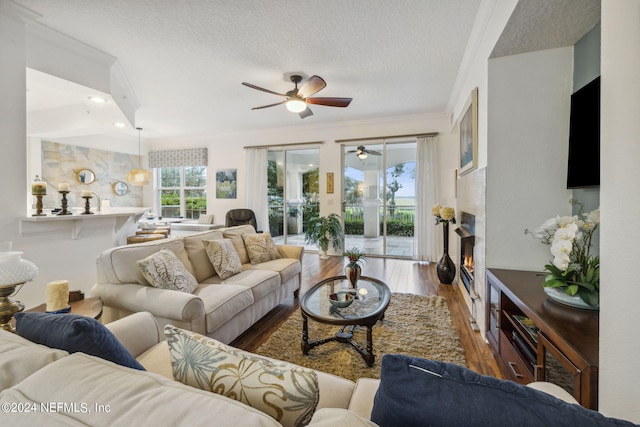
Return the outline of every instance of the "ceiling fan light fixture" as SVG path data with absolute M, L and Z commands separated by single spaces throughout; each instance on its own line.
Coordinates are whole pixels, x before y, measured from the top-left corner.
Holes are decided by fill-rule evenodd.
M 289 99 L 286 103 L 286 107 L 290 112 L 299 113 L 303 111 L 307 108 L 306 103 L 302 100 L 298 98 L 292 98 L 294 99 Z
M 368 156 L 366 152 L 361 152 L 357 154 L 357 157 L 362 160 L 366 159 Z

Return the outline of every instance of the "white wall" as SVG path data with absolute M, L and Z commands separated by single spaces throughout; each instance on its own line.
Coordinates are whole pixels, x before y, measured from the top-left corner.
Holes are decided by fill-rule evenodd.
M 566 189 L 566 182 L 570 103 L 572 89 L 573 49 L 569 47 L 516 55 L 489 60 L 489 90 L 487 191 L 486 196 L 487 221 L 486 260 L 488 268 L 505 268 L 540 271 L 550 258 L 549 248 L 524 233 L 525 227 L 533 231 L 546 220 L 557 215 L 568 215 L 571 211 L 571 191 Z
M 114 245 L 114 219 L 94 220 L 91 227 L 84 227 L 76 239 L 72 239 L 70 227 L 63 232 L 34 236 L 23 236 L 20 232 L 20 218 L 25 217 L 31 204 L 30 185 L 33 175 L 27 165 L 26 106 L 26 77 L 27 55 L 25 23 L 36 17 L 10 1 L 0 0 L 0 86 L 0 140 L 4 149 L 0 160 L 0 179 L 5 183 L 0 201 L 0 240 L 13 241 L 13 249 L 24 252 L 23 257 L 35 263 L 40 270 L 35 280 L 25 285 L 15 297 L 29 308 L 44 302 L 46 282 L 58 279 L 68 279 L 72 289 L 89 290 L 96 280 L 95 261 L 98 253 Z
M 600 412 L 640 423 L 640 407 L 637 403 L 640 396 L 640 372 L 637 368 L 637 356 L 640 352 L 640 336 L 633 318 L 638 311 L 636 299 L 638 280 L 634 268 L 637 242 L 633 231 L 640 202 L 637 196 L 637 189 L 640 184 L 640 170 L 635 165 L 640 155 L 640 147 L 638 143 L 640 107 L 637 102 L 637 96 L 640 91 L 640 45 L 640 0 L 622 0 L 615 2 L 602 2 L 602 139 L 601 162 L 601 280 L 602 286 L 600 318 L 599 403 Z M 482 94 L 488 90 L 488 71 L 495 66 L 488 64 L 489 54 L 515 5 L 515 1 L 494 2 L 486 1 L 481 8 L 481 15 L 486 13 L 487 21 L 470 58 L 465 58 L 467 70 L 461 70 L 458 90 L 452 98 L 452 120 L 456 119 L 471 89 L 477 85 L 480 94 L 479 137 L 479 167 L 487 166 L 489 173 L 495 162 L 489 151 L 493 138 L 489 136 L 492 120 L 482 112 L 491 106 L 483 104 Z M 550 204 L 544 198 L 530 201 L 526 208 Z M 522 241 L 519 247 L 528 250 L 535 258 L 530 242 Z M 497 208 L 507 210 L 512 206 L 505 197 Z M 492 209 L 497 200 L 487 200 L 487 209 Z M 519 151 L 513 150 L 512 158 L 520 155 Z M 539 255 L 544 260 L 546 246 Z M 487 219 L 493 221 L 491 212 L 487 212 Z M 523 212 L 517 210 L 512 216 L 517 217 Z M 495 197 L 489 188 L 488 199 Z M 522 227 L 539 225 L 526 223 Z M 559 199 L 564 199 L 560 194 L 554 194 Z M 554 161 L 552 155 L 546 161 Z M 542 55 L 553 55 L 552 51 Z M 540 157 L 534 153 L 534 160 Z
M 640 199 L 637 192 L 640 185 L 640 170 L 637 166 L 637 161 L 640 157 L 640 144 L 638 138 L 640 134 L 640 106 L 638 102 L 640 89 L 640 0 L 620 0 L 613 2 L 602 2 L 601 131 L 601 232 L 600 236 L 601 262 L 600 356 L 599 367 L 599 409 L 604 413 L 640 423 L 640 371 L 638 367 L 638 356 L 640 352 L 640 337 L 636 320 L 638 309 L 637 297 L 639 281 L 636 269 L 638 236 L 637 228 Z
M 450 116 L 450 129 L 446 138 L 456 144 L 455 163 L 457 168 L 459 136 L 458 125 L 464 107 L 473 89 L 478 87 L 478 169 L 466 175 L 457 181 L 456 211 L 464 210 L 476 214 L 476 223 L 474 261 L 476 265 L 474 281 L 480 298 L 473 307 L 470 299 L 466 299 L 468 305 L 479 324 L 481 335 L 485 334 L 484 320 L 486 316 L 485 303 L 485 285 L 484 268 L 486 264 L 484 247 L 486 240 L 485 213 L 484 209 L 485 201 L 484 188 L 486 184 L 486 175 L 488 144 L 488 110 L 489 106 L 488 59 L 517 3 L 517 0 L 485 0 L 481 4 L 458 74 L 449 104 Z M 461 292 L 466 296 L 466 290 Z
M 347 122 L 326 126 L 311 125 L 277 129 L 259 132 L 252 132 L 193 138 L 151 141 L 150 150 L 158 150 L 193 147 L 209 147 L 208 202 L 208 213 L 215 215 L 215 221 L 222 223 L 228 209 L 246 207 L 247 184 L 244 179 L 246 175 L 246 157 L 244 147 L 258 145 L 273 145 L 323 141 L 320 147 L 320 198 L 321 216 L 334 212 L 341 215 L 341 194 L 339 190 L 342 186 L 341 175 L 341 146 L 334 141 L 342 139 L 375 137 L 447 131 L 448 125 L 447 118 L 443 115 L 416 115 L 367 121 Z M 238 199 L 215 199 L 215 170 L 232 168 L 238 170 Z M 335 179 L 334 186 L 336 190 L 331 194 L 326 193 L 326 175 L 333 171 Z

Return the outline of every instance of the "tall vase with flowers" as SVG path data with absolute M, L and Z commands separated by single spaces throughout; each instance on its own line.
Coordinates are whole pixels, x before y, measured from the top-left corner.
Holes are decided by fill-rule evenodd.
M 436 269 L 438 277 L 441 283 L 448 284 L 452 283 L 456 273 L 456 268 L 454 263 L 448 253 L 449 231 L 449 223 L 456 224 L 455 213 L 455 208 L 444 206 L 437 204 L 432 207 L 432 213 L 435 219 L 436 225 L 441 224 L 443 225 L 443 254 L 440 260 L 438 261 Z
M 544 244 L 549 245 L 553 260 L 544 266 L 547 273 L 543 285 L 546 293 L 553 299 L 559 302 L 576 307 L 595 309 L 599 308 L 599 256 L 591 254 L 593 233 L 597 230 L 600 220 L 599 208 L 589 213 L 584 213 L 583 204 L 572 198 L 569 203 L 580 206 L 579 215 L 550 218 L 534 231 L 525 230 L 525 234 L 530 234 Z
M 349 249 L 345 250 L 344 255 L 348 258 L 348 262 L 345 268 L 345 274 L 347 278 L 352 289 L 357 289 L 357 283 L 361 275 L 361 269 L 362 265 L 366 262 L 365 252 L 356 247 L 354 247 Z

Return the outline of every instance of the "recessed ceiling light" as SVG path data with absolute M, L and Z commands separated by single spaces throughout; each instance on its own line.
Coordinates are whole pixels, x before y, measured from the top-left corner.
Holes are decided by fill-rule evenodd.
M 91 96 L 87 98 L 95 103 L 101 104 L 106 103 L 109 101 L 105 98 L 100 96 Z
M 114 126 L 120 128 L 124 128 L 126 127 L 125 123 L 121 122 L 117 122 L 113 123 Z

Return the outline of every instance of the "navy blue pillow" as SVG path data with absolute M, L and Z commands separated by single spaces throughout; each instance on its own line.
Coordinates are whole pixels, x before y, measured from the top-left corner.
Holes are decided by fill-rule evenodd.
M 15 313 L 16 325 L 16 332 L 21 336 L 33 342 L 53 348 L 61 349 L 71 353 L 80 352 L 105 359 L 120 365 L 141 370 L 145 370 L 128 351 L 106 327 L 95 319 L 75 314 L 56 314 L 29 312 Z
M 398 355 L 383 355 L 381 366 L 381 383 L 375 396 L 371 419 L 381 427 L 444 426 L 491 426 L 526 427 L 553 426 L 580 427 L 595 426 L 634 426 L 629 422 L 605 417 L 601 414 L 574 404 L 569 404 L 546 393 L 512 382 L 478 374 L 466 368 L 446 363 Z

